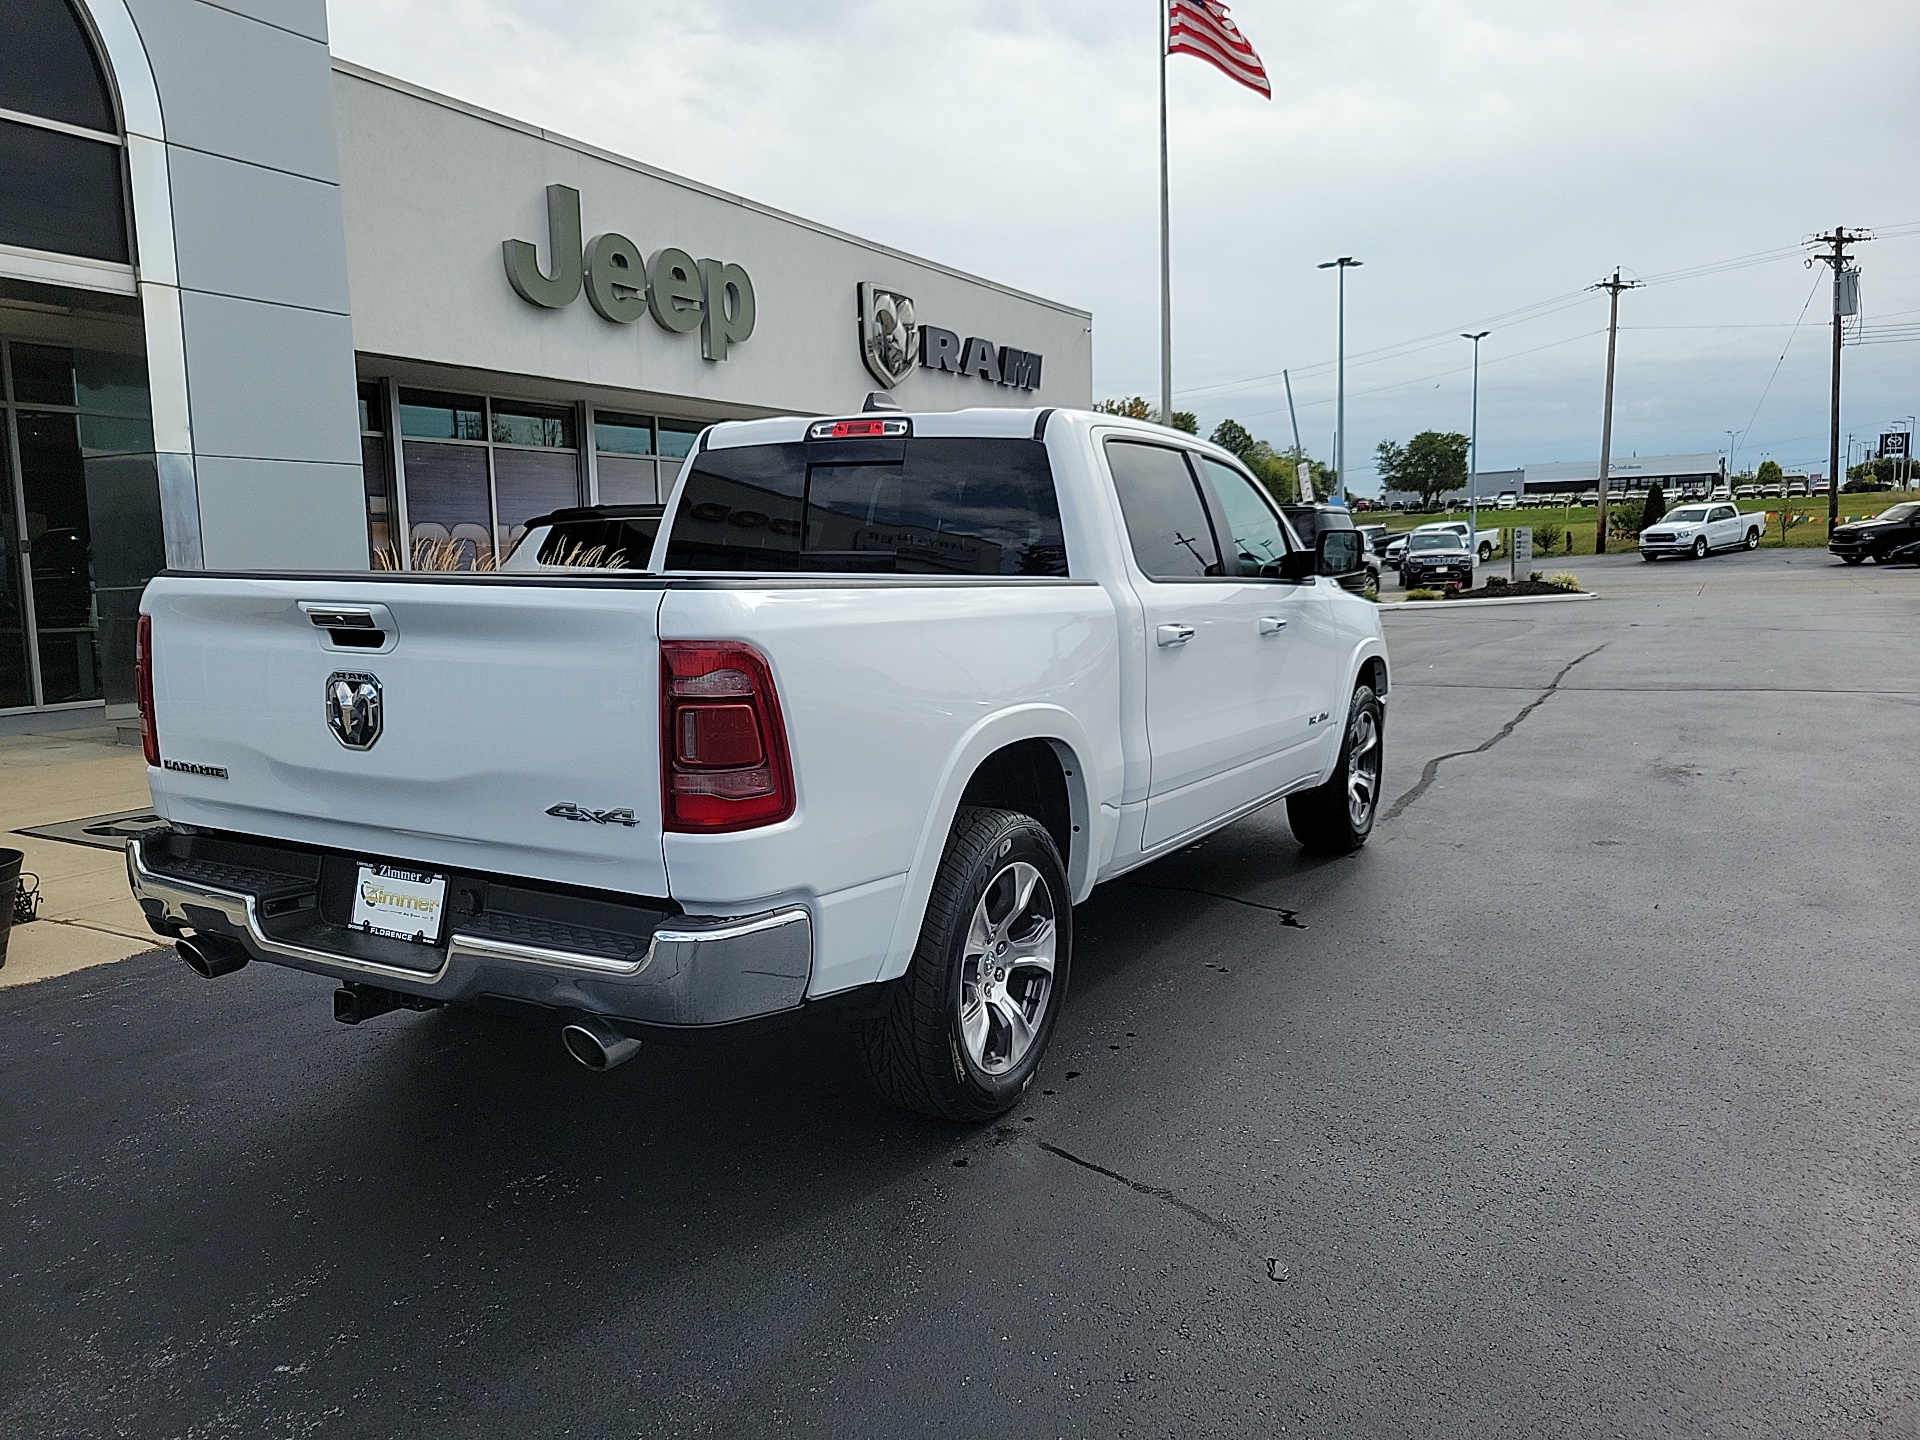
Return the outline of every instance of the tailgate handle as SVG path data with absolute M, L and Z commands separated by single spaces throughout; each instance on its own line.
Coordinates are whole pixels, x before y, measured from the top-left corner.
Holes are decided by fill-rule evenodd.
M 340 648 L 379 650 L 385 646 L 388 638 L 384 623 L 384 606 L 378 618 L 372 609 L 363 607 L 322 605 L 309 603 L 301 607 L 315 628 L 325 630 L 332 644 Z

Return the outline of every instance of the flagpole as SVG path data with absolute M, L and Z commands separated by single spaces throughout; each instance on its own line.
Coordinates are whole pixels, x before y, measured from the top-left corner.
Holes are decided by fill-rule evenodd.
M 1173 423 L 1173 391 L 1172 374 L 1168 133 L 1167 126 L 1167 55 L 1169 44 L 1169 0 L 1156 0 L 1160 8 L 1159 107 L 1160 179 L 1161 373 L 1161 423 L 1171 428 Z

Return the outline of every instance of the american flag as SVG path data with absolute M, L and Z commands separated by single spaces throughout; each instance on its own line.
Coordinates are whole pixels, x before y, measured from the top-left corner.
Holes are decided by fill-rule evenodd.
M 1170 0 L 1168 54 L 1189 54 L 1212 64 L 1232 79 L 1270 99 L 1271 87 L 1259 56 L 1230 19 L 1227 5 L 1217 0 Z

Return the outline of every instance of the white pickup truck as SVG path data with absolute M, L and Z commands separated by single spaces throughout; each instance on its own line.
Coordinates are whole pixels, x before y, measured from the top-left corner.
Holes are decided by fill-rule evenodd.
M 1447 521 L 1423 524 L 1391 541 L 1384 555 L 1388 565 L 1396 569 L 1400 568 L 1411 536 L 1423 532 L 1445 531 L 1457 534 L 1468 548 L 1475 552 L 1480 563 L 1486 563 L 1503 544 L 1500 528 L 1474 530 L 1466 521 Z
M 499 573 L 163 573 L 142 599 L 138 678 L 157 827 L 129 844 L 129 878 L 151 925 L 209 978 L 264 960 L 332 978 L 341 1020 L 446 1004 L 541 1006 L 581 1062 L 606 1069 L 654 1034 L 731 1025 L 831 1002 L 850 1008 L 868 1075 L 896 1103 L 964 1121 L 1004 1113 L 1034 1076 L 1069 982 L 1073 907 L 1095 887 L 1282 797 L 1301 843 L 1333 852 L 1364 844 L 1378 806 L 1389 668 L 1376 608 L 1334 580 L 1361 563 L 1358 531 L 1329 531 L 1306 550 L 1262 490 L 1228 452 L 1154 426 L 1082 411 L 975 411 L 723 423 L 702 434 L 660 518 L 613 511 L 566 511 L 537 524 Z

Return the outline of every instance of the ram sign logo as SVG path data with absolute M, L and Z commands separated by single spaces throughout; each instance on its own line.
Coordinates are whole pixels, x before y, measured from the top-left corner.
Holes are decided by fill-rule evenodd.
M 1011 346 L 998 346 L 990 340 L 976 337 L 961 338 L 957 332 L 919 322 L 912 298 L 888 286 L 866 281 L 858 286 L 859 336 L 862 358 L 874 377 L 891 390 L 919 367 L 1030 391 L 1041 384 L 1042 356 Z
M 343 746 L 362 751 L 370 749 L 380 737 L 383 727 L 382 688 L 376 675 L 355 672 L 336 672 L 327 679 L 325 712 L 329 728 Z

